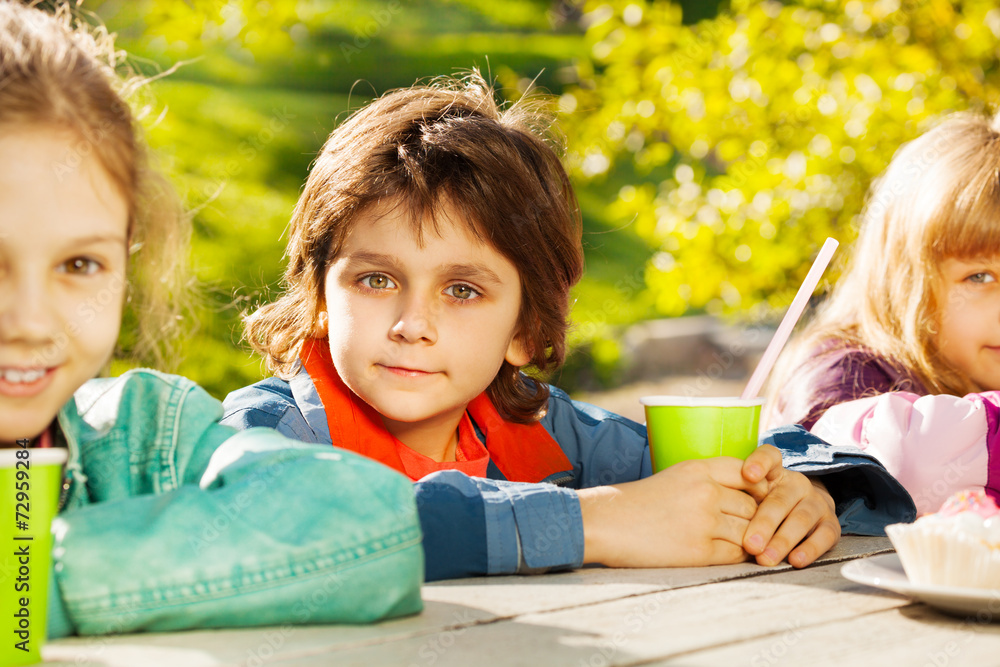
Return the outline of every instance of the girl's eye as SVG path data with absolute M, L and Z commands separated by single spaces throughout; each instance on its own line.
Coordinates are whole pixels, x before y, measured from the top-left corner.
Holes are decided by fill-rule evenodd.
M 966 280 L 973 283 L 982 284 L 987 283 L 996 282 L 996 278 L 992 274 L 984 272 L 980 272 L 971 275 L 966 278 Z
M 59 270 L 65 273 L 76 275 L 91 275 L 100 271 L 102 267 L 100 263 L 95 260 L 83 257 L 77 257 L 69 260 L 60 265 Z
M 470 286 L 462 284 L 456 284 L 445 289 L 445 293 L 459 300 L 466 301 L 474 299 L 481 296 L 479 292 Z
M 381 290 L 390 289 L 396 287 L 392 280 L 383 274 L 372 274 L 362 278 L 360 282 L 364 286 L 374 290 Z

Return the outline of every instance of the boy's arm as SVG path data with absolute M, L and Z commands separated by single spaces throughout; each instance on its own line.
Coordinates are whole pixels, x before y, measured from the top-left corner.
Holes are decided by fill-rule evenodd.
M 755 498 L 763 498 L 767 491 L 767 481 L 748 482 L 742 474 L 742 461 L 727 456 L 710 459 L 683 461 L 645 479 L 613 486 L 584 489 L 579 492 L 583 515 L 586 544 L 585 560 L 616 567 L 682 567 L 742 562 L 747 556 L 741 544 L 750 521 L 757 509 Z
M 757 504 L 749 494 L 764 496 L 767 482 L 751 483 L 744 481 L 738 459 L 718 459 L 682 463 L 644 480 L 575 491 L 547 484 L 516 483 L 468 477 L 458 471 L 444 471 L 432 474 L 415 484 L 418 510 L 423 528 L 427 580 L 531 572 L 578 567 L 585 562 L 621 567 L 664 567 L 739 562 L 747 557 L 739 544 Z
M 833 510 L 834 503 L 821 484 L 811 482 L 801 474 L 781 470 L 781 456 L 771 448 L 773 455 L 761 460 L 770 472 L 747 478 L 757 483 L 766 477 L 773 492 L 759 498 L 763 504 L 753 523 L 749 541 L 742 540 L 742 534 L 730 543 L 718 539 L 712 544 L 728 553 L 741 552 L 740 544 L 763 564 L 777 564 L 798 544 L 790 560 L 799 567 L 810 563 L 839 540 L 840 528 Z M 560 390 L 553 388 L 548 413 L 543 422 L 574 462 L 577 475 L 575 486 L 582 488 L 640 480 L 652 474 L 645 428 L 620 416 L 580 402 L 572 401 Z M 659 545 L 665 554 L 679 547 L 700 550 L 702 558 L 691 559 L 704 564 L 708 550 L 705 545 L 706 532 L 687 533 L 688 539 L 675 540 L 669 545 Z M 707 508 L 718 508 L 712 502 L 692 510 L 693 503 L 680 508 L 679 520 Z M 717 520 L 721 514 L 705 511 L 698 523 L 703 527 Z M 668 501 L 661 506 L 670 507 L 671 489 L 665 488 L 660 491 Z M 672 483 L 675 490 L 689 480 L 677 479 Z M 606 487 L 601 496 L 607 500 L 613 497 Z M 684 534 L 685 524 L 678 520 L 677 528 Z M 627 545 L 629 536 L 621 535 L 619 539 Z M 757 456 L 762 456 L 766 449 L 759 449 Z M 702 480 L 715 479 L 705 475 Z
M 518 483 L 471 477 L 452 469 L 432 474 L 413 484 L 424 539 L 426 581 L 477 576 L 523 573 L 579 567 L 583 562 L 583 526 L 579 503 L 575 491 L 549 484 Z

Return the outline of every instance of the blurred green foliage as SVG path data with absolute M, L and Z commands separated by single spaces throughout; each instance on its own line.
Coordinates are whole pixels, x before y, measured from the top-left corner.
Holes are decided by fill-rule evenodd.
M 129 53 L 131 66 L 151 76 L 178 67 L 151 85 L 156 108 L 147 121 L 147 137 L 163 167 L 194 214 L 193 266 L 207 296 L 173 370 L 193 378 L 218 397 L 262 377 L 262 365 L 240 342 L 240 314 L 279 293 L 286 226 L 313 157 L 337 123 L 378 94 L 430 78 L 479 67 L 514 99 L 532 83 L 560 95 L 575 74 L 575 61 L 587 55 L 583 31 L 574 7 L 542 0 L 354 0 L 350 2 L 229 0 L 225 2 L 142 0 L 87 0 L 84 5 L 119 36 L 118 45 Z M 589 274 L 576 290 L 578 331 L 572 344 L 589 352 L 580 355 L 564 378 L 571 383 L 593 375 L 589 341 L 607 336 L 606 327 L 632 322 L 650 314 L 635 301 L 625 303 L 609 315 L 592 307 L 616 296 L 613 282 L 646 263 L 652 251 L 633 231 L 609 232 L 619 222 L 608 214 L 606 202 L 614 198 L 623 183 L 592 183 L 582 192 Z M 116 375 L 129 365 L 119 360 L 111 370 Z M 599 327 L 584 320 L 596 314 Z
M 568 159 L 576 176 L 601 181 L 620 178 L 622 164 L 637 173 L 608 205 L 611 218 L 634 221 L 640 236 L 658 250 L 646 266 L 644 280 L 657 312 L 669 316 L 700 310 L 761 318 L 787 305 L 826 235 L 850 246 L 869 182 L 885 167 L 896 149 L 951 111 L 995 105 L 998 100 L 1000 9 L 987 0 L 802 0 L 798 2 L 734 0 L 714 17 L 687 25 L 677 4 L 636 0 L 590 0 L 585 5 L 589 58 L 579 61 L 580 84 L 562 98 L 564 108 L 575 110 L 567 125 L 573 147 Z
M 899 146 L 951 111 L 997 103 L 1000 10 L 984 0 L 829 0 L 770 1 L 516 0 L 214 0 L 87 0 L 85 6 L 116 32 L 136 68 L 151 74 L 179 66 L 151 87 L 163 113 L 148 128 L 148 138 L 195 215 L 193 263 L 209 296 L 177 367 L 219 396 L 261 377 L 261 363 L 240 345 L 239 313 L 276 295 L 282 270 L 283 232 L 311 161 L 331 129 L 350 112 L 389 89 L 478 66 L 513 99 L 534 82 L 558 97 L 570 149 L 567 158 L 584 214 L 587 275 L 576 290 L 570 346 L 576 351 L 558 381 L 569 389 L 614 381 L 621 327 L 649 317 L 694 312 L 728 313 L 754 319 L 772 316 L 786 305 L 826 235 L 852 242 L 867 187 Z

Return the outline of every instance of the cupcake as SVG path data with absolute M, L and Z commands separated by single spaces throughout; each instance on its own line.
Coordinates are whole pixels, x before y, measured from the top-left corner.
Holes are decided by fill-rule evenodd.
M 1000 589 L 1000 510 L 992 499 L 982 489 L 974 491 L 961 491 L 949 498 L 937 513 L 926 515 L 909 524 L 894 524 L 886 527 L 886 531 L 896 550 L 908 579 L 911 584 L 990 589 Z

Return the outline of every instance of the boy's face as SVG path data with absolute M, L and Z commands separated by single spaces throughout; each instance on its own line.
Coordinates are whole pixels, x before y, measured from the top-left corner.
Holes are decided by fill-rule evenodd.
M 940 266 L 941 275 L 937 292 L 941 300 L 940 309 L 941 317 L 937 345 L 943 357 L 969 378 L 982 390 L 1000 390 L 1000 256 L 978 260 L 946 259 Z
M 514 336 L 521 304 L 521 285 L 515 265 L 491 247 L 480 243 L 447 209 L 439 216 L 440 237 L 426 226 L 423 247 L 419 246 L 402 206 L 383 215 L 365 214 L 355 222 L 338 257 L 332 262 L 324 279 L 330 348 L 336 370 L 351 390 L 380 413 L 389 432 L 409 446 L 415 432 L 447 439 L 452 435 L 468 403 L 487 388 L 505 360 L 522 367 L 531 359 Z
M 80 385 L 95 376 L 108 361 L 116 343 L 120 325 L 127 252 L 127 205 L 101 165 L 77 136 L 46 127 L 0 125 L 0 447 L 12 447 L 18 439 L 34 438 L 47 428 L 60 408 Z

